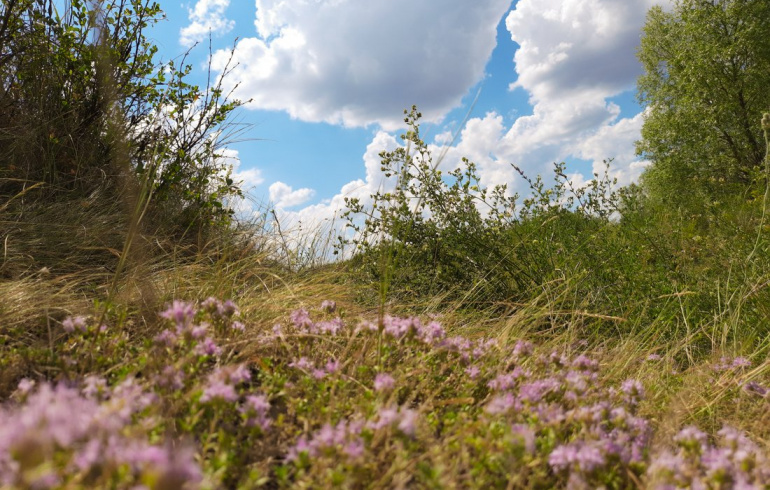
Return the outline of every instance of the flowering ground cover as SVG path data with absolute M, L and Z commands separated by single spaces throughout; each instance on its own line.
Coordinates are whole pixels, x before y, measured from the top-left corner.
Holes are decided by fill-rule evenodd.
M 0 486 L 8 488 L 299 488 L 767 488 L 770 484 L 767 442 L 728 422 L 746 420 L 719 411 L 737 409 L 765 420 L 770 404 L 766 369 L 746 357 L 723 357 L 680 372 L 673 358 L 656 353 L 619 360 L 617 349 L 580 340 L 479 335 L 479 331 L 450 327 L 439 317 L 351 318 L 332 301 L 290 311 L 280 323 L 262 329 L 250 324 L 233 302 L 211 298 L 198 303 L 174 301 L 160 314 L 163 326 L 129 359 L 103 370 L 110 356 L 95 362 L 94 352 L 110 353 L 125 340 L 120 324 L 100 323 L 96 315 L 67 317 L 55 327 L 64 340 L 55 355 L 62 374 L 54 381 L 25 376 L 0 411 Z M 692 407 L 680 427 L 668 427 L 655 401 L 669 387 L 681 386 L 697 381 L 704 397 L 720 400 L 710 407 L 711 417 Z

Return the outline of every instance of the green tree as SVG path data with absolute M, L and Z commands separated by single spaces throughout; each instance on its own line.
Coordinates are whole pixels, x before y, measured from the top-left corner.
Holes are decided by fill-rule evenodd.
M 746 188 L 764 158 L 764 147 L 760 123 L 762 112 L 770 108 L 770 3 L 766 0 L 677 0 L 671 12 L 655 6 L 648 13 L 638 56 L 645 70 L 638 82 L 639 99 L 647 108 L 641 139 L 636 150 L 654 163 L 642 179 L 652 196 L 665 196 L 681 205 L 698 195 L 710 202 L 729 192 Z
M 214 223 L 227 224 L 230 213 L 223 204 L 228 197 L 240 194 L 217 151 L 227 135 L 227 117 L 240 103 L 229 99 L 220 86 L 222 78 L 201 88 L 188 82 L 191 68 L 184 57 L 178 62 L 158 63 L 155 58 L 157 48 L 146 35 L 147 29 L 164 17 L 159 5 L 155 0 L 64 1 L 44 0 L 10 0 L 0 3 L 0 198 L 9 198 L 34 187 L 42 205 L 49 205 L 58 199 L 101 196 L 108 202 L 120 198 L 132 202 L 141 186 L 152 195 L 153 216 L 158 226 L 171 224 L 185 231 Z

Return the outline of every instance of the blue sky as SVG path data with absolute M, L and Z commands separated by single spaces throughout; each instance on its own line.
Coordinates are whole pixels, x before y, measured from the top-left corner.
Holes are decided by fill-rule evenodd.
M 451 133 L 461 132 L 440 166 L 452 169 L 464 155 L 478 164 L 484 185 L 507 184 L 512 192 L 527 190 L 510 165 L 514 163 L 532 175 L 548 172 L 553 162 L 565 160 L 577 183 L 603 166 L 603 159 L 615 158 L 611 171 L 623 184 L 636 180 L 647 163 L 636 158 L 633 146 L 642 124 L 641 108 L 635 102 L 635 81 L 641 70 L 634 56 L 647 9 L 668 0 L 513 0 L 191 0 L 184 3 L 160 2 L 167 16 L 151 33 L 164 59 L 176 57 L 198 40 L 190 58 L 195 67 L 194 79 L 204 81 L 210 32 L 213 40 L 213 68 L 221 71 L 233 45 L 238 66 L 225 81 L 239 84 L 236 96 L 253 101 L 237 111 L 236 119 L 251 125 L 246 141 L 231 146 L 229 152 L 237 166 L 236 173 L 256 200 L 273 204 L 283 219 L 317 223 L 331 218 L 347 196 L 363 198 L 388 183 L 379 172 L 378 152 L 396 147 L 404 109 L 415 103 L 424 115 L 423 135 L 439 148 Z

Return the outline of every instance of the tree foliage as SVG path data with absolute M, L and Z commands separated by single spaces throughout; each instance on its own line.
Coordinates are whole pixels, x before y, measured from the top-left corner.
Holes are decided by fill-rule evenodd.
M 133 194 L 143 185 L 148 188 L 156 208 L 153 217 L 165 216 L 164 222 L 187 228 L 228 218 L 223 199 L 239 192 L 218 152 L 229 113 L 240 103 L 229 100 L 219 85 L 210 81 L 204 89 L 187 82 L 191 69 L 184 56 L 180 62 L 159 63 L 156 59 L 157 47 L 145 36 L 148 28 L 164 17 L 158 3 L 152 0 L 110 0 L 105 2 L 36 0 L 9 0 L 0 4 L 0 179 L 0 195 L 10 197 L 35 186 L 42 203 L 74 196 L 102 197 L 111 200 Z
M 715 200 L 720 194 L 742 188 L 750 184 L 756 168 L 762 165 L 765 150 L 760 125 L 762 112 L 770 107 L 770 3 L 765 0 L 677 0 L 671 12 L 659 7 L 652 8 L 648 14 L 638 55 L 645 71 L 638 81 L 639 100 L 648 108 L 637 151 L 654 162 L 643 178 L 648 191 L 680 202 L 696 194 Z

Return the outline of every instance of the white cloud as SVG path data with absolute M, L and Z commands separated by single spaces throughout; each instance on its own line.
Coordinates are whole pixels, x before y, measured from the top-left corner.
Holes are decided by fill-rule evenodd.
M 321 121 L 348 126 L 363 126 L 377 122 L 388 130 L 404 125 L 398 111 L 417 103 L 427 120 L 439 120 L 451 109 L 459 105 L 467 90 L 483 78 L 485 66 L 496 44 L 496 28 L 502 16 L 510 6 L 511 0 L 447 0 L 440 2 L 416 2 L 412 0 L 314 0 L 256 0 L 256 37 L 242 39 L 236 47 L 233 61 L 238 64 L 227 80 L 241 82 L 235 96 L 243 100 L 253 99 L 247 107 L 288 112 L 292 117 L 306 121 Z M 222 70 L 230 52 L 219 51 L 213 57 L 214 68 Z
M 611 101 L 612 97 L 632 89 L 642 70 L 635 56 L 647 10 L 655 4 L 670 5 L 670 0 L 520 0 L 505 22 L 513 40 L 521 46 L 515 57 L 516 81 L 511 84 L 512 90 L 525 90 L 529 95 L 533 113 L 517 118 L 509 127 L 502 116 L 494 112 L 469 120 L 441 163 L 443 168 L 453 168 L 464 155 L 477 164 L 484 185 L 508 184 L 511 191 L 528 192 L 526 185 L 510 164 L 518 165 L 531 177 L 550 174 L 553 163 L 573 159 L 590 160 L 595 172 L 604 172 L 603 159 L 614 158 L 611 174 L 621 185 L 635 181 L 648 163 L 635 156 L 634 141 L 639 138 L 643 114 L 621 118 L 621 109 Z M 299 96 L 295 104 L 281 102 L 270 108 L 286 110 L 297 117 L 353 124 L 383 117 L 380 107 L 344 98 L 343 90 L 352 90 L 356 87 L 346 78 L 328 94 L 327 76 L 331 73 L 356 75 L 356 61 L 369 54 L 369 44 L 341 47 L 341 53 L 350 60 L 347 71 L 330 71 L 326 52 L 319 54 L 309 48 L 318 44 L 315 30 L 290 30 L 296 16 L 306 8 L 289 1 L 274 1 L 256 23 L 264 37 L 276 36 L 271 45 L 255 38 L 250 49 L 256 58 L 271 61 L 262 65 L 261 80 L 252 85 L 252 90 L 265 86 L 262 82 L 287 71 L 287 61 L 305 60 L 306 73 L 278 99 L 284 101 L 298 95 L 299 85 L 315 89 L 310 98 Z M 382 184 L 378 154 L 381 148 L 394 149 L 397 141 L 387 133 L 377 133 L 363 158 L 367 171 L 366 178 L 349 183 L 334 198 L 292 213 L 291 218 L 298 221 L 329 219 L 342 207 L 344 196 L 367 196 Z M 373 84 L 387 102 L 387 112 L 392 110 L 396 91 L 393 78 L 385 85 Z M 450 138 L 446 132 L 435 138 L 434 155 Z M 471 76 L 463 81 L 463 89 L 447 91 L 461 93 L 474 84 Z M 415 64 L 405 58 L 405 70 L 414 76 Z M 449 35 L 440 39 L 453 47 L 456 41 Z M 586 182 L 581 175 L 571 175 L 573 183 Z M 386 51 L 374 50 L 372 56 L 391 53 L 389 47 Z M 457 54 L 456 60 L 465 60 L 468 50 Z M 337 48 L 338 39 L 332 35 L 331 48 Z M 374 100 L 366 86 L 358 89 Z M 347 8 L 348 4 L 343 0 L 332 3 Z M 318 82 L 305 85 L 314 76 Z M 280 43 L 291 44 L 285 50 Z M 355 112 L 362 107 L 366 112 Z
M 270 201 L 274 204 L 276 208 L 284 208 L 291 207 L 306 203 L 315 194 L 314 190 L 307 188 L 302 188 L 294 191 L 291 186 L 279 181 L 270 185 L 269 190 Z
M 228 33 L 233 29 L 235 22 L 225 17 L 225 11 L 230 4 L 230 0 L 199 0 L 193 8 L 188 10 L 188 17 L 191 23 L 180 30 L 180 44 L 184 46 L 191 46 L 195 43 L 201 41 L 210 35 L 219 36 Z

